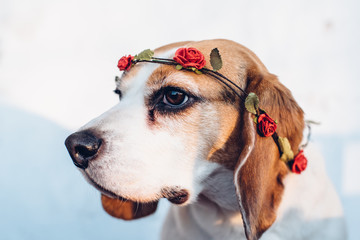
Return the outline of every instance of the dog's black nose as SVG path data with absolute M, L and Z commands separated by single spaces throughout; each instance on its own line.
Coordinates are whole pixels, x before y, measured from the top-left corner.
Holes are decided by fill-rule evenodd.
M 72 134 L 65 140 L 65 144 L 70 155 L 75 165 L 80 168 L 85 169 L 87 168 L 89 160 L 93 159 L 96 155 L 100 148 L 102 143 L 102 140 L 93 135 L 90 131 L 83 131 L 81 132 L 77 132 Z

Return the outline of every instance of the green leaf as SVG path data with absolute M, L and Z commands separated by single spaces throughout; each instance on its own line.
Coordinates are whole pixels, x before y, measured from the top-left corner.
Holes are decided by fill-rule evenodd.
M 212 50 L 210 54 L 210 62 L 212 67 L 214 71 L 217 71 L 221 69 L 223 64 L 222 63 L 221 55 L 220 54 L 218 49 L 216 48 L 212 49 Z
M 202 75 L 202 72 L 196 69 L 195 72 L 195 73 L 200 75 L 201 73 Z
M 278 142 L 280 149 L 280 150 L 282 154 L 280 159 L 286 163 L 289 161 L 294 159 L 294 154 L 291 148 L 291 146 L 289 140 L 285 137 L 278 137 Z
M 191 67 L 190 69 L 195 72 L 197 69 L 195 67 Z
M 259 105 L 259 101 L 258 96 L 254 93 L 249 93 L 246 99 L 245 100 L 245 106 L 247 110 L 248 111 L 256 115 L 257 114 L 257 110 Z
M 254 123 L 257 124 L 258 124 L 258 117 L 255 117 L 254 119 Z
M 148 49 L 147 49 L 143 51 L 134 57 L 137 60 L 151 60 L 152 56 L 153 58 L 154 52 L 152 50 Z
M 176 65 L 176 69 L 179 70 L 181 70 L 183 67 L 180 65 Z

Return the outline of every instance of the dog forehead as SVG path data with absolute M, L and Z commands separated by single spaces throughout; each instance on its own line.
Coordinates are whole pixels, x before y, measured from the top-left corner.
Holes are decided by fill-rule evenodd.
M 219 39 L 210 40 L 187 42 L 181 42 L 168 45 L 155 49 L 155 55 L 165 58 L 172 59 L 174 56 L 177 49 L 181 47 L 189 48 L 190 47 L 198 49 L 204 56 L 206 63 L 204 68 L 212 69 L 210 58 L 210 54 L 214 48 L 218 49 L 220 53 L 223 65 L 219 72 L 231 79 L 241 87 L 246 88 L 246 77 L 249 72 L 259 72 L 266 73 L 267 69 L 256 55 L 252 51 L 238 43 L 229 40 Z M 169 75 L 177 70 L 172 66 L 164 66 L 157 69 L 152 75 L 153 79 L 149 79 L 149 84 L 155 83 L 155 81 L 160 81 L 164 79 Z M 199 76 L 196 74 L 189 72 L 185 72 L 182 76 L 188 76 L 188 79 L 192 79 L 196 81 L 196 84 L 206 88 L 207 87 L 213 88 L 213 86 L 218 86 L 217 81 L 208 81 L 209 77 Z M 171 79 L 175 80 L 177 79 L 173 78 Z M 179 77 L 180 75 L 175 76 Z M 183 81 L 185 78 L 182 78 Z
M 191 93 L 199 94 L 199 89 L 201 86 L 201 81 L 197 81 L 196 74 L 189 72 L 178 70 L 173 66 L 168 66 L 162 65 L 155 69 L 149 77 L 146 83 L 146 86 L 149 91 L 158 89 L 169 86 L 173 87 L 177 87 L 193 92 Z
M 166 73 L 162 74 L 161 73 L 162 70 L 156 71 L 157 69 L 163 67 L 159 64 L 151 63 L 142 62 L 144 63 L 138 63 L 132 67 L 130 71 L 124 71 L 120 79 L 116 81 L 116 87 L 119 89 L 133 89 L 139 87 L 144 87 L 149 80 L 154 79 L 163 79 L 162 76 Z M 168 58 L 174 55 L 177 48 L 172 48 L 164 46 L 159 50 L 155 50 L 155 56 L 161 58 Z
M 169 86 L 181 88 L 185 90 L 190 90 L 194 93 L 201 93 L 214 98 L 219 98 L 219 93 L 224 96 L 230 96 L 227 89 L 217 81 L 206 74 L 199 75 L 188 71 L 178 70 L 173 66 L 165 65 L 154 63 L 138 63 L 129 71 L 124 73 L 120 81 L 116 83 L 118 88 L 125 91 L 137 89 L 137 93 L 142 92 L 145 96 L 149 95 L 154 91 L 163 87 Z M 249 71 L 256 72 L 267 72 L 266 68 L 253 52 L 241 45 L 232 41 L 226 40 L 218 39 L 216 40 L 208 40 L 196 42 L 181 42 L 171 44 L 155 49 L 155 57 L 170 59 L 174 57 L 176 50 L 182 47 L 192 47 L 196 48 L 203 53 L 206 61 L 205 68 L 212 69 L 210 61 L 210 54 L 212 49 L 217 48 L 220 52 L 221 57 L 223 61 L 223 67 L 219 71 L 241 87 L 246 89 L 246 77 Z

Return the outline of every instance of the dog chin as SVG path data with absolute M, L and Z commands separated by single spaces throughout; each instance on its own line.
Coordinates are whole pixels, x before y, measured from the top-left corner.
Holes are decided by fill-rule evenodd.
M 100 185 L 87 174 L 86 172 L 82 171 L 83 174 L 88 183 L 90 184 L 98 190 L 101 194 L 113 199 L 117 199 L 123 201 L 128 201 L 128 200 L 145 203 L 155 202 L 159 201 L 159 198 L 164 198 L 168 199 L 171 203 L 179 205 L 186 204 L 188 201 L 190 197 L 189 191 L 188 190 L 177 187 L 166 188 L 162 189 L 160 194 L 157 195 L 161 197 L 157 197 L 150 199 L 139 199 L 125 198 L 105 188 Z
M 105 188 L 100 185 L 88 175 L 85 171 L 81 171 L 83 175 L 87 182 L 97 189 L 102 194 L 110 198 L 114 199 L 118 199 L 124 201 L 128 200 L 124 198 Z

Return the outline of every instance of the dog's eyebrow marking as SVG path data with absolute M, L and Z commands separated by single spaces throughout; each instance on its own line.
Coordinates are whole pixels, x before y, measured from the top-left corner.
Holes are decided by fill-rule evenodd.
M 175 88 L 179 89 L 188 94 L 196 96 L 201 97 L 200 91 L 199 90 L 199 86 L 186 76 L 187 75 L 176 73 L 169 73 L 168 75 L 164 75 L 159 71 L 158 73 L 153 75 L 149 78 L 149 82 L 147 84 L 147 92 L 146 97 L 148 97 L 158 91 L 169 87 L 171 88 Z
M 167 77 L 171 76 L 173 70 L 168 68 L 164 68 L 164 66 L 161 66 L 150 75 L 148 80 L 147 83 L 148 86 L 162 86 L 164 81 Z

